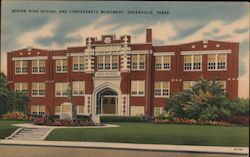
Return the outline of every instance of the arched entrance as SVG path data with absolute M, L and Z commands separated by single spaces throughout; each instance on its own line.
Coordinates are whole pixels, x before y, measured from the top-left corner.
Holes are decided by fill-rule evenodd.
M 106 88 L 97 93 L 96 102 L 96 114 L 117 114 L 118 106 L 117 107 L 118 101 L 118 93 L 112 89 L 110 88 Z

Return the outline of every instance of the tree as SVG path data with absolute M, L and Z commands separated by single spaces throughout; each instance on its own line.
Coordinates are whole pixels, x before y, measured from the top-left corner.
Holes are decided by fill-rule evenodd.
M 9 88 L 9 85 L 6 77 L 1 71 L 0 76 L 0 115 L 4 114 L 8 112 L 19 111 L 23 112 L 27 112 L 28 111 L 27 106 L 29 99 L 27 95 L 21 92 L 17 92 L 13 91 Z
M 218 120 L 224 117 L 227 117 L 231 115 L 231 111 L 227 108 L 227 104 L 231 101 L 227 98 L 227 94 L 220 84 L 217 83 L 216 80 L 212 81 L 208 81 L 203 79 L 199 79 L 196 83 L 191 89 L 192 90 L 186 90 L 175 95 L 170 97 L 167 101 L 166 107 L 165 108 L 169 113 L 170 117 L 174 117 L 194 119 L 199 121 L 206 120 Z

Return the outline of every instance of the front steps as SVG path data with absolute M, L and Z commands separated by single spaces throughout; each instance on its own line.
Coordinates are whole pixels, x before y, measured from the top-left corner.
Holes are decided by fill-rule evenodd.
M 39 140 L 37 141 L 41 140 L 44 140 L 48 134 L 51 130 L 51 128 L 22 128 L 22 129 L 9 137 L 6 139 L 15 140 Z

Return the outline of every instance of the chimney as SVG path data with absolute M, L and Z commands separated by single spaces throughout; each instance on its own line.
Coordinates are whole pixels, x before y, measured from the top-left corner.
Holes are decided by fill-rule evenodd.
M 152 29 L 148 28 L 146 31 L 146 43 L 152 43 Z

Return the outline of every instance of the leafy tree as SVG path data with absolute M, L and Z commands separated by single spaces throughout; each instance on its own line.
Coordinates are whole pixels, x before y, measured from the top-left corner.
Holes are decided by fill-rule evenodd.
M 170 117 L 174 117 L 194 119 L 199 121 L 206 120 L 218 120 L 224 117 L 227 117 L 231 115 L 231 111 L 227 108 L 227 104 L 231 102 L 230 101 L 227 97 L 227 93 L 226 92 L 222 87 L 222 86 L 215 81 L 209 81 L 202 79 L 201 79 L 190 89 L 192 90 L 186 90 L 182 92 L 178 93 L 167 100 L 167 104 L 165 108 L 169 113 Z
M 21 92 L 16 92 L 11 90 L 9 87 L 6 76 L 1 72 L 0 75 L 0 115 L 4 114 L 8 112 L 19 111 L 23 112 L 27 112 L 27 106 L 29 99 L 27 95 Z

